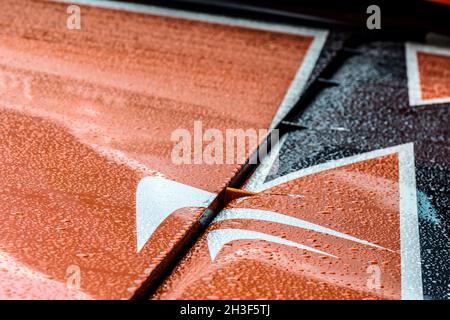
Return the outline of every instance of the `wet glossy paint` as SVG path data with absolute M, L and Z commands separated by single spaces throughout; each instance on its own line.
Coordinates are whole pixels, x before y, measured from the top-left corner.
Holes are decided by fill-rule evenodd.
M 225 299 L 229 298 L 318 299 L 445 299 L 449 297 L 449 230 L 448 225 L 450 157 L 447 146 L 450 142 L 449 119 L 449 102 L 434 102 L 422 107 L 409 103 L 409 73 L 408 44 L 401 42 L 363 40 L 355 48 L 359 53 L 345 59 L 329 78 L 338 85 L 322 89 L 291 121 L 305 127 L 283 136 L 281 144 L 275 147 L 270 158 L 262 164 L 245 186 L 247 190 L 260 193 L 232 201 L 225 209 L 153 297 L 157 299 Z M 448 67 L 444 66 L 433 75 L 439 80 Z M 408 146 L 405 153 L 392 152 L 399 146 Z M 373 286 L 376 276 L 380 281 L 380 287 Z M 405 187 L 402 171 L 409 177 Z M 366 154 L 378 154 L 379 157 L 367 158 Z M 406 163 L 399 154 L 408 154 Z
M 232 202 L 221 212 L 205 235 L 175 271 L 155 297 L 159 299 L 176 299 L 185 298 L 206 299 L 214 297 L 228 299 L 422 299 L 417 210 L 411 203 L 416 203 L 413 145 L 408 144 L 396 147 L 346 158 L 297 171 L 264 184 L 264 176 L 257 174 L 250 181 L 251 190 L 261 192 L 256 195 L 239 199 Z M 377 270 L 380 278 L 379 286 L 372 285 L 372 270 Z
M 213 194 L 223 189 L 240 165 L 174 165 L 171 160 L 171 132 L 179 127 L 191 130 L 194 120 L 201 120 L 206 128 L 262 128 L 270 126 L 280 106 L 287 109 L 299 92 L 299 85 L 290 90 L 292 82 L 305 82 L 324 41 L 325 33 L 298 28 L 286 29 L 268 24 L 260 25 L 218 18 L 216 24 L 210 16 L 182 17 L 182 13 L 151 11 L 140 12 L 82 6 L 82 30 L 66 29 L 66 3 L 3 0 L 0 36 L 0 175 L 0 198 L 1 254 L 5 256 L 0 274 L 1 298 L 129 298 L 197 219 L 204 209 L 196 207 L 180 208 L 160 224 L 148 241 L 138 244 L 136 228 L 136 189 L 143 177 L 159 177 L 201 189 Z M 81 289 L 66 288 L 68 266 L 79 266 Z M 312 63 L 311 67 L 303 68 L 305 61 Z
M 406 43 L 406 58 L 408 73 L 408 79 L 410 102 L 413 105 L 436 104 L 450 102 L 450 49 L 446 48 L 427 45 L 423 45 L 411 43 Z

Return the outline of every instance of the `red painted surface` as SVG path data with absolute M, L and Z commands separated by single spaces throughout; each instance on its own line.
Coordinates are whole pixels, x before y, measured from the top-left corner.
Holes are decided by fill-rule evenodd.
M 258 220 L 237 219 L 220 221 L 213 224 L 155 295 L 153 299 L 397 299 L 401 298 L 399 183 L 399 171 L 398 154 L 358 162 L 338 168 L 331 169 L 295 179 L 264 191 L 257 195 L 235 200 L 227 208 L 247 208 L 273 211 L 320 225 L 370 242 L 385 248 L 381 249 L 331 235 L 278 223 Z M 309 251 L 264 240 L 235 240 L 224 246 L 215 259 L 211 261 L 207 240 L 208 233 L 221 229 L 238 229 L 255 231 L 295 242 L 332 254 L 335 258 Z M 380 267 L 380 287 L 367 286 L 373 274 L 369 266 Z
M 450 98 L 450 56 L 446 56 L 435 54 L 421 52 L 417 52 L 417 57 L 420 79 L 420 83 L 422 92 L 422 99 L 429 99 Z
M 158 175 L 210 191 L 220 191 L 238 169 L 239 165 L 173 165 L 170 156 L 172 145 L 169 134 L 176 128 L 192 129 L 194 120 L 202 120 L 205 128 L 263 128 L 269 125 L 313 38 L 171 18 L 86 7 L 82 7 L 82 30 L 66 29 L 67 5 L 49 2 L 2 0 L 0 20 L 0 213 L 0 251 L 1 257 L 0 298 L 129 298 L 199 215 L 203 209 L 194 208 L 180 210 L 163 223 L 140 253 L 136 253 L 135 214 L 135 192 L 138 181 L 144 176 Z M 71 265 L 80 266 L 81 290 L 66 288 L 67 268 Z

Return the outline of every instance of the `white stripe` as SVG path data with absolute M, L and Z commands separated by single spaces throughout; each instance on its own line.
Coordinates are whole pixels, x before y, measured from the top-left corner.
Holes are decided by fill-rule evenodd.
M 203 13 L 199 13 L 188 11 L 160 7 L 143 4 L 102 0 L 54 0 L 54 2 L 92 6 L 108 9 L 119 10 L 130 12 L 154 15 L 206 22 L 211 23 L 215 23 L 233 26 L 237 26 L 261 30 L 305 36 L 327 36 L 327 31 L 319 29 L 307 28 L 290 25 L 264 22 L 253 20 L 222 16 Z
M 297 248 L 313 252 L 335 258 L 339 258 L 328 253 L 288 240 L 258 232 L 246 230 L 236 229 L 217 229 L 219 230 L 214 230 L 208 233 L 207 240 L 211 261 L 214 261 L 215 258 L 224 245 L 233 241 L 238 240 L 263 240 Z
M 414 44 L 410 43 L 406 43 L 405 48 L 408 86 L 409 100 L 410 105 L 413 106 L 420 105 L 422 100 L 421 93 L 420 80 L 417 57 L 417 52 Z
M 414 151 L 413 143 L 401 146 L 401 150 L 399 153 L 399 179 L 400 201 L 400 224 L 401 246 L 401 264 L 402 286 L 402 299 L 410 300 L 412 299 L 416 300 L 423 299 L 421 262 L 419 232 L 417 206 Z
M 392 250 L 383 247 L 361 239 L 339 232 L 329 228 L 287 215 L 281 214 L 276 212 L 256 209 L 242 208 L 235 208 L 224 210 L 215 218 L 214 222 L 236 219 L 246 219 L 273 222 L 296 227 L 330 235 L 343 239 L 359 243 L 361 244 L 386 250 L 393 252 Z
M 167 179 L 159 177 L 145 177 L 138 183 L 136 194 L 136 222 L 137 244 L 137 253 L 141 250 L 160 224 L 174 212 L 179 209 L 189 207 L 207 207 L 212 201 L 217 194 L 212 193 L 180 183 Z
M 397 153 L 399 158 L 399 189 L 400 197 L 399 201 L 400 221 L 401 259 L 401 267 L 402 299 L 423 299 L 423 291 L 421 267 L 419 232 L 417 206 L 417 197 L 413 143 L 407 143 L 402 145 L 377 150 L 341 159 L 332 161 L 296 171 L 268 182 L 260 184 L 256 189 L 250 191 L 260 192 L 271 188 L 305 176 L 351 164 Z M 261 176 L 260 179 L 265 182 L 266 177 Z

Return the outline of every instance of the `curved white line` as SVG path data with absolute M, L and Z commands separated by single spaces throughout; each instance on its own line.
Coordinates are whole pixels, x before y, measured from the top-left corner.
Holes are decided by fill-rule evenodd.
M 210 232 L 207 237 L 207 242 L 211 259 L 213 262 L 215 258 L 224 245 L 233 241 L 238 240 L 263 240 L 297 248 L 313 252 L 335 258 L 339 258 L 338 257 L 328 253 L 288 240 L 274 236 L 259 232 L 239 229 L 218 229 Z
M 139 182 L 136 193 L 136 223 L 137 245 L 137 253 L 141 250 L 160 224 L 176 210 L 187 207 L 207 207 L 216 194 L 212 193 L 171 180 L 159 177 L 145 177 Z
M 414 145 L 411 143 L 402 147 L 402 151 L 399 154 L 399 179 L 400 201 L 399 209 L 400 211 L 400 227 L 401 249 L 401 267 L 402 283 L 401 290 L 403 300 L 423 300 L 422 276 L 420 248 L 420 239 L 417 206 L 418 208 L 415 171 Z
M 362 244 L 394 252 L 391 250 L 383 247 L 361 239 L 316 224 L 297 218 L 271 211 L 243 208 L 236 208 L 232 209 L 227 209 L 222 211 L 213 222 L 236 219 L 246 219 L 273 222 L 296 227 L 330 235 Z

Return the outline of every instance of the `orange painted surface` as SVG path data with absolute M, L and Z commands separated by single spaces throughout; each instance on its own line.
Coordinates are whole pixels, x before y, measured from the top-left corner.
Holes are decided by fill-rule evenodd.
M 267 210 L 297 218 L 368 241 L 384 248 L 373 247 L 328 234 L 284 224 L 260 220 L 234 219 L 215 222 L 197 243 L 155 295 L 155 299 L 401 299 L 399 184 L 398 154 L 392 154 L 301 177 L 264 191 L 258 195 L 232 201 L 226 209 L 245 208 Z M 298 248 L 259 239 L 244 239 L 231 241 L 223 247 L 212 262 L 207 241 L 208 233 L 222 229 L 238 229 L 255 231 L 298 243 L 334 255 L 332 257 Z M 380 287 L 368 286 L 373 275 L 372 264 L 380 269 Z
M 417 53 L 418 66 L 420 77 L 420 81 L 422 93 L 422 99 L 433 99 L 446 98 L 450 97 L 450 56 L 446 56 L 421 52 Z
M 445 5 L 450 6 L 450 0 L 427 0 L 427 1 L 436 3 Z
M 66 29 L 67 5 L 40 1 L 1 1 L 0 30 L 0 240 L 0 256 L 6 257 L 0 264 L 0 298 L 129 298 L 200 214 L 202 209 L 194 208 L 179 210 L 164 222 L 140 252 L 136 254 L 135 195 L 136 187 L 141 177 L 158 175 L 210 191 L 220 191 L 238 169 L 239 165 L 173 165 L 170 154 L 173 145 L 169 136 L 175 128 L 192 129 L 194 120 L 202 120 L 205 128 L 263 128 L 269 125 L 313 38 L 170 18 L 88 7 L 82 7 L 82 30 Z M 77 290 L 66 288 L 67 268 L 72 265 L 80 266 L 81 289 Z

